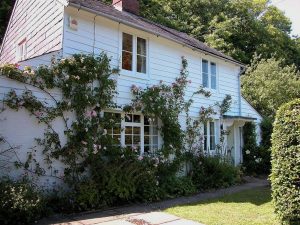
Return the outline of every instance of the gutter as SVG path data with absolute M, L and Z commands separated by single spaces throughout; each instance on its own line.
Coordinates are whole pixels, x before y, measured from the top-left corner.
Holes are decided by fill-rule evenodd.
M 124 21 L 116 17 L 97 11 L 81 5 L 82 4 L 70 3 L 69 2 L 69 6 L 72 6 L 78 9 L 78 10 L 82 9 L 91 13 L 105 17 L 112 20 L 129 26 L 152 34 L 158 37 L 160 36 L 167 39 L 177 43 L 178 44 L 182 45 L 183 43 L 175 39 L 168 37 L 164 35 L 158 34 L 152 31 L 148 30 L 143 27 L 130 22 Z M 223 60 L 228 61 L 229 61 L 234 64 L 242 67 L 245 68 L 245 65 L 241 63 L 236 62 L 235 60 L 231 60 L 225 57 L 220 56 L 210 52 L 209 51 L 201 50 L 198 48 L 194 48 L 196 47 L 187 44 L 183 44 L 194 50 L 205 54 L 208 54 Z

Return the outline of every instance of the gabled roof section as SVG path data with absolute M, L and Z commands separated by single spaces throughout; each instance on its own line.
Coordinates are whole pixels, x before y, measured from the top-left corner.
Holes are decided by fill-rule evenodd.
M 132 27 L 151 33 L 155 35 L 160 36 L 173 41 L 191 48 L 194 50 L 200 51 L 206 54 L 212 55 L 219 58 L 229 61 L 243 67 L 246 66 L 233 58 L 222 53 L 213 48 L 209 47 L 202 42 L 184 33 L 164 26 L 153 22 L 141 17 L 124 11 L 120 11 L 116 10 L 113 6 L 104 4 L 98 0 L 69 0 L 69 5 L 81 9 L 88 11 L 92 13 L 100 15 Z

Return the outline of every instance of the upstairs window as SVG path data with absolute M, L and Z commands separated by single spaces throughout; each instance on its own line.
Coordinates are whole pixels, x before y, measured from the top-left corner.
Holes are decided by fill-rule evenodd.
M 146 40 L 138 37 L 137 40 L 137 72 L 142 73 L 146 73 L 146 57 L 147 53 L 146 46 Z
M 202 60 L 202 85 L 204 88 L 208 88 L 216 90 L 217 88 L 217 72 L 216 63 L 212 62 L 209 63 L 208 60 Z
M 122 69 L 129 71 L 145 74 L 147 73 L 147 43 L 146 39 L 128 34 L 126 33 L 122 33 Z
M 123 69 L 127 70 L 132 71 L 133 51 L 133 36 L 125 33 L 123 33 L 122 56 L 122 69 Z
M 16 57 L 17 61 L 22 61 L 26 59 L 27 55 L 27 44 L 26 39 L 22 40 L 16 47 Z

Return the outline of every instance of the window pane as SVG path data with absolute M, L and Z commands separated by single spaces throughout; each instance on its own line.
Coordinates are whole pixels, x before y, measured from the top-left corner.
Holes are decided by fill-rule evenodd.
M 215 124 L 214 122 L 210 122 L 210 150 L 215 150 Z
M 132 53 L 124 51 L 122 53 L 122 69 L 128 70 L 132 71 Z
M 153 135 L 158 135 L 158 131 L 157 127 L 153 127 Z
M 121 137 L 120 135 L 114 135 L 113 138 L 116 143 L 120 143 Z
M 140 115 L 133 115 L 133 122 L 138 123 L 140 123 Z
M 208 150 L 207 147 L 207 136 L 205 136 L 204 139 L 204 150 Z
M 125 117 L 125 122 L 131 122 L 132 120 L 132 114 L 126 114 Z
M 212 89 L 216 89 L 216 76 L 213 76 L 212 74 L 211 79 L 211 87 Z
M 215 63 L 211 63 L 211 87 L 212 89 L 216 89 L 216 65 Z
M 134 136 L 133 137 L 133 144 L 136 145 L 140 145 L 140 136 L 138 135 L 139 136 L 136 135 Z
M 204 73 L 208 73 L 208 61 L 206 60 L 202 60 L 202 72 Z
M 122 50 L 125 51 L 133 53 L 132 52 L 133 46 L 132 42 L 133 44 L 133 36 L 129 34 L 123 33 L 123 45 Z
M 132 145 L 132 135 L 126 135 L 125 138 L 125 145 Z
M 149 145 L 150 144 L 150 140 L 149 136 L 144 136 L 144 143 L 145 145 Z
M 133 127 L 133 134 L 137 134 L 140 135 L 140 127 Z
M 207 135 L 207 126 L 205 122 L 204 127 L 204 135 Z
M 137 40 L 137 54 L 141 55 L 146 56 L 146 40 L 138 37 Z
M 130 134 L 131 136 L 132 132 L 132 127 L 128 126 L 126 126 L 125 130 L 125 134 Z
M 144 126 L 144 135 L 149 135 L 150 134 L 149 131 L 149 126 Z
M 146 57 L 144 56 L 137 55 L 137 72 L 142 73 L 146 73 Z
M 212 75 L 216 75 L 216 64 L 215 63 L 211 63 L 211 73 Z
M 215 133 L 215 131 L 214 122 L 210 122 L 210 135 L 214 135 Z
M 144 119 L 144 125 L 149 125 L 149 118 L 145 116 Z
M 202 60 L 202 83 L 203 87 L 208 87 L 208 61 L 206 60 Z
M 158 145 L 158 136 L 153 136 L 153 143 L 151 144 L 155 145 Z
M 208 87 L 208 74 L 204 73 L 202 75 L 202 83 L 203 87 Z

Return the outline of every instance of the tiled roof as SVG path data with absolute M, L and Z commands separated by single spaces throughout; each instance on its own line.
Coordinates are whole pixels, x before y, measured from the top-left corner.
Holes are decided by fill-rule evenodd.
M 75 7 L 84 9 L 111 19 L 142 30 L 168 39 L 187 46 L 193 49 L 199 50 L 207 54 L 213 55 L 226 60 L 242 66 L 243 64 L 236 60 L 220 52 L 213 48 L 209 47 L 204 43 L 184 33 L 164 26 L 150 21 L 140 16 L 130 13 L 123 11 L 116 10 L 113 6 L 104 4 L 98 0 L 69 0 L 70 5 Z

